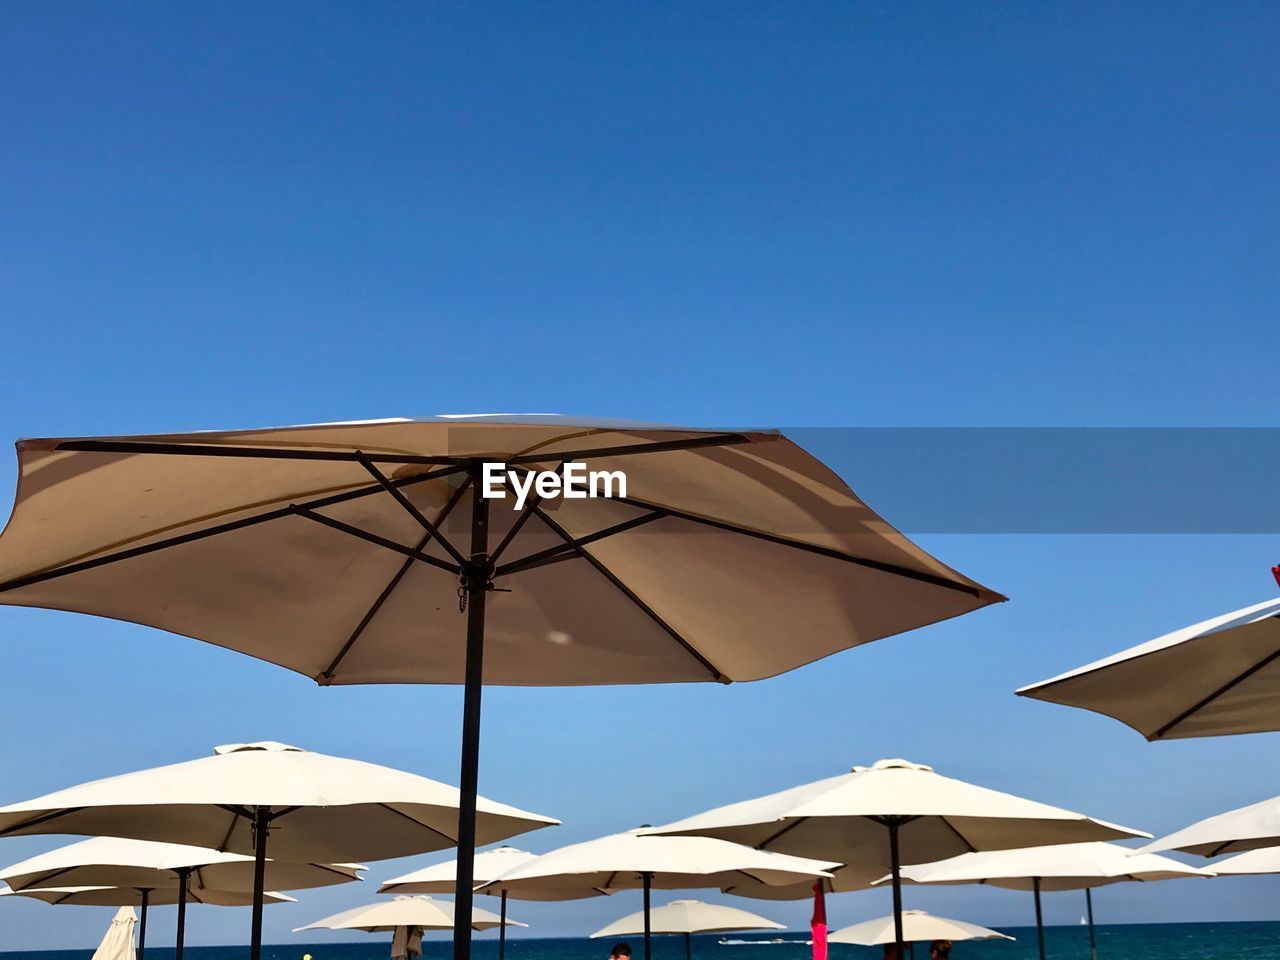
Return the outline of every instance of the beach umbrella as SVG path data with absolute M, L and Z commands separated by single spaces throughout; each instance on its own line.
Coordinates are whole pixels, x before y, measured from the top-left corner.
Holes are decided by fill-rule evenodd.
M 1082 708 L 1113 717 L 1138 731 L 1150 741 L 1226 735 L 1280 730 L 1280 599 L 1273 599 L 1189 626 L 1059 676 L 1017 690 L 1020 696 Z
M 454 928 L 456 903 L 421 895 L 401 895 L 344 911 L 295 929 L 294 933 L 317 929 L 348 929 L 369 932 L 390 932 L 403 927 L 417 927 L 424 930 L 445 930 Z M 470 927 L 474 930 L 485 930 L 504 925 L 524 927 L 528 925 L 512 920 L 503 920 L 493 913 L 473 906 Z
M 516 899 L 576 899 L 610 894 L 627 889 L 643 890 L 643 916 L 651 916 L 651 889 L 683 889 L 723 886 L 736 877 L 748 877 L 759 883 L 794 883 L 799 880 L 831 876 L 826 870 L 836 864 L 755 850 L 733 843 L 701 837 L 666 837 L 641 835 L 641 828 L 555 849 L 509 871 L 479 890 L 504 887 Z M 644 931 L 646 960 L 651 956 L 651 929 L 647 924 Z
M 1091 889 L 1120 882 L 1147 882 L 1193 877 L 1212 877 L 1214 873 L 1186 865 L 1170 858 L 1139 852 L 1110 842 L 1087 842 L 965 854 L 937 862 L 903 867 L 901 872 L 903 881 L 922 884 L 985 884 L 1009 889 L 1033 892 L 1039 955 L 1043 960 L 1045 952 L 1041 898 L 1042 892 L 1081 890 L 1085 892 L 1091 954 L 1096 957 L 1096 946 Z
M 137 918 L 133 908 L 129 906 L 121 906 L 113 918 L 103 939 L 90 960 L 135 960 L 134 933 Z
M 114 906 L 140 907 L 137 960 L 144 960 L 149 906 L 173 905 L 179 903 L 177 887 L 157 889 L 141 888 L 121 888 L 106 886 L 69 886 L 48 888 L 0 889 L 0 897 L 19 896 L 55 905 Z M 222 906 L 249 906 L 255 903 L 253 895 L 245 892 L 202 890 L 187 891 L 187 901 Z M 296 902 L 292 897 L 266 890 L 261 901 L 266 904 Z
M 140 889 L 177 887 L 176 959 L 182 960 L 184 949 L 186 892 L 191 888 L 230 891 L 253 891 L 255 857 L 186 845 L 107 837 L 96 837 L 55 849 L 0 870 L 0 880 L 17 890 L 28 887 L 104 885 Z M 358 880 L 364 865 L 284 862 L 268 859 L 265 866 L 265 885 L 275 889 L 299 889 L 326 886 Z
M 1142 852 L 1154 853 L 1174 850 L 1209 857 L 1280 846 L 1280 797 L 1275 797 L 1202 820 L 1174 833 L 1158 838 L 1142 848 Z M 1216 873 L 1217 865 L 1210 867 Z
M 1000 939 L 1013 941 L 1014 937 L 970 923 L 931 915 L 921 910 L 905 910 L 900 917 L 902 932 L 898 933 L 898 918 L 893 914 L 843 928 L 829 934 L 829 942 L 869 946 L 941 940 L 955 941 Z
M 847 887 L 870 886 L 888 871 L 892 877 L 894 916 L 902 917 L 900 870 L 902 864 L 927 862 L 966 852 L 1149 835 L 1068 811 L 939 775 L 930 767 L 899 759 L 882 760 L 869 767 L 853 767 L 852 772 L 715 809 L 659 828 L 660 834 L 714 837 L 758 848 L 804 856 L 824 856 L 845 865 L 834 873 Z M 906 942 L 900 928 L 899 947 Z
M 156 626 L 280 664 L 324 683 L 465 683 L 458 825 L 456 960 L 468 960 L 470 938 L 463 919 L 471 900 L 482 683 L 544 685 L 753 680 L 771 677 L 853 646 L 963 614 L 1004 599 L 923 552 L 872 511 L 827 467 L 777 432 L 673 428 L 547 416 L 467 416 L 145 436 L 27 440 L 19 442 L 19 487 L 12 517 L 0 540 L 0 602 L 77 611 Z
M 379 889 L 378 893 L 454 893 L 458 869 L 455 860 L 449 860 L 386 881 Z M 504 846 L 475 855 L 472 872 L 473 881 L 478 884 L 488 883 L 517 866 L 535 858 L 534 854 L 508 846 Z M 504 922 L 499 928 L 499 960 L 504 960 L 506 943 L 507 889 L 502 888 L 483 891 L 500 897 L 500 917 Z
M 75 833 L 194 844 L 254 856 L 254 893 L 265 890 L 267 847 L 278 860 L 316 862 L 391 858 L 452 847 L 460 791 L 426 778 L 366 762 L 324 755 L 273 742 L 217 746 L 212 756 L 95 781 L 0 808 L 0 835 Z M 477 834 L 488 843 L 557 821 L 481 798 L 478 803 Z M 261 908 L 254 903 L 250 956 L 260 956 Z
M 651 910 L 648 919 L 649 933 L 654 934 L 683 934 L 686 951 L 686 960 L 691 960 L 691 935 L 701 933 L 772 929 L 777 930 L 786 929 L 783 925 L 743 910 L 723 905 L 709 904 L 693 899 L 677 899 Z M 646 926 L 646 917 L 643 910 L 624 917 L 591 934 L 591 939 L 644 934 Z

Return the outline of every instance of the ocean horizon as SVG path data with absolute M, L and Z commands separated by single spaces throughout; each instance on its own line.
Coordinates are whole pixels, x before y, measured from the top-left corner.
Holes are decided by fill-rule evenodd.
M 1109 924 L 1097 926 L 1098 960 L 1280 960 L 1280 921 L 1201 922 Z M 790 931 L 774 937 L 748 934 L 698 934 L 691 939 L 693 960 L 801 960 L 809 955 L 806 932 Z M 264 943 L 262 960 L 300 960 L 309 953 L 311 960 L 385 960 L 389 955 L 390 935 L 370 935 L 366 941 Z M 614 939 L 520 937 L 507 940 L 507 960 L 606 960 Z M 1033 960 L 1037 956 L 1035 927 L 994 927 L 1018 939 L 1014 942 L 1000 940 L 956 943 L 951 960 Z M 1086 960 L 1089 956 L 1087 927 L 1064 925 L 1045 927 L 1047 960 Z M 90 960 L 94 946 L 81 949 L 0 951 L 0 960 Z M 248 945 L 186 946 L 183 960 L 247 960 Z M 653 960 L 685 960 L 684 939 L 675 935 L 654 937 Z M 857 960 L 881 957 L 883 949 L 831 944 L 831 956 Z M 444 938 L 424 940 L 424 960 L 447 960 L 449 940 Z M 479 960 L 497 960 L 497 940 L 488 936 L 474 941 L 472 954 Z M 146 946 L 147 960 L 174 960 L 174 948 L 161 942 Z M 642 957 L 642 937 L 626 937 L 637 959 Z M 927 960 L 928 950 L 917 947 L 916 960 Z

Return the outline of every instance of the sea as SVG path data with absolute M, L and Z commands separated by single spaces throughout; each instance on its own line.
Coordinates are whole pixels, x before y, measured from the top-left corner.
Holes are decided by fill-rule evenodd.
M 1105 925 L 1097 927 L 1098 960 L 1280 960 L 1280 922 L 1223 922 Z M 692 960 L 806 960 L 811 954 L 804 935 L 784 934 L 781 941 L 749 935 L 701 935 L 691 938 Z M 371 935 L 369 941 L 318 944 L 296 943 L 264 945 L 262 960 L 358 960 L 388 960 L 390 939 Z M 612 941 L 545 938 L 513 938 L 507 942 L 507 960 L 607 960 Z M 1037 960 L 1035 928 L 1011 927 L 999 929 L 1018 940 L 956 943 L 951 960 Z M 1090 960 L 1086 927 L 1046 927 L 1046 960 Z M 185 948 L 184 960 L 248 960 L 247 946 L 194 946 Z M 0 952 L 0 960 L 90 960 L 93 949 L 52 951 Z M 654 937 L 653 960 L 686 960 L 683 937 Z M 830 960 L 879 960 L 883 949 L 831 944 Z M 447 940 L 424 941 L 424 960 L 449 960 L 449 946 Z M 497 960 L 497 942 L 485 939 L 473 943 L 475 960 Z M 145 960 L 174 960 L 173 948 L 148 945 Z M 629 937 L 636 960 L 642 960 L 642 939 Z M 916 960 L 928 960 L 927 945 L 916 946 Z

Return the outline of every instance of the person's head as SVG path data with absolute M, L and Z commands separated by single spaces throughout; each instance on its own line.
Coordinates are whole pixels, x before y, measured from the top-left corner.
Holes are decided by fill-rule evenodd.
M 894 943 L 888 943 L 884 945 L 884 960 L 901 960 L 901 957 L 897 945 Z
M 632 950 L 629 944 L 625 942 L 619 942 L 614 945 L 611 951 L 610 960 L 630 960 L 632 954 Z
M 930 954 L 931 960 L 948 960 L 952 947 L 952 942 L 948 940 L 936 940 L 931 943 Z

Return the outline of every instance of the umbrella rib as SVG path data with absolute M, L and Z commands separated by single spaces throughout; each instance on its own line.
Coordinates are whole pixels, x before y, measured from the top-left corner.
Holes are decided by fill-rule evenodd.
M 397 488 L 391 482 L 363 452 L 357 452 L 358 460 L 393 499 L 421 525 L 427 533 L 429 538 L 435 538 L 460 567 L 466 563 L 466 559 L 429 519 Z
M 228 844 L 241 815 L 238 811 L 231 810 L 232 816 L 232 820 L 224 836 L 222 841 L 215 849 L 221 852 L 226 852 Z
M 661 519 L 668 515 L 666 510 L 656 509 L 652 512 L 602 529 L 592 534 L 574 539 L 567 543 L 548 548 L 497 568 L 494 573 L 495 577 L 517 573 L 576 557 L 580 547 Z
M 86 439 L 62 441 L 55 448 L 60 451 L 189 456 L 344 462 L 360 462 L 357 451 L 224 446 L 204 444 L 170 443 L 141 441 Z M 442 456 L 436 457 L 406 454 L 372 454 L 368 458 L 375 463 L 444 466 L 463 464 L 467 458 Z
M 428 830 L 447 840 L 452 845 L 457 845 L 457 838 L 450 836 L 442 831 L 411 816 L 385 803 L 379 803 L 377 805 L 410 821 L 418 826 Z
M 1256 673 L 1264 668 L 1280 657 L 1280 648 L 1271 653 L 1262 660 L 1221 687 L 1158 729 L 1150 739 L 1156 740 L 1160 739 L 1174 727 L 1183 722 L 1221 697 Z
M 373 485 L 267 511 L 253 516 L 231 521 L 193 532 L 181 534 L 141 546 L 129 548 L 102 556 L 55 567 L 0 583 L 0 592 L 40 583 L 112 563 L 130 559 L 171 547 L 178 546 L 294 515 L 297 507 L 314 509 L 348 502 L 384 492 L 381 486 Z M 457 473 L 462 467 L 450 467 L 392 481 L 398 486 L 405 486 Z
M 976 587 L 941 576 L 891 563 L 851 555 L 838 550 L 780 536 L 732 523 L 629 497 L 618 496 L 610 499 L 633 506 L 653 510 L 665 510 L 670 516 L 693 523 L 704 525 L 779 545 L 862 566 L 882 572 L 915 580 L 976 596 L 981 596 L 982 591 Z
M 456 575 L 460 573 L 459 569 L 453 565 L 392 540 L 316 512 L 304 506 L 292 506 L 290 511 L 300 516 L 347 534 L 436 567 Z
M 710 673 L 715 680 L 724 683 L 732 681 L 721 672 L 712 663 L 689 643 L 684 637 L 662 618 L 646 603 L 628 587 L 603 563 L 582 547 L 575 546 L 576 552 L 590 564 L 636 606 L 675 640 Z M 541 520 L 567 543 L 573 545 L 575 540 L 557 523 L 540 508 L 535 511 Z
M 326 684 L 332 681 L 335 670 L 407 573 L 414 563 L 414 558 L 406 557 L 389 582 L 374 601 L 331 662 L 315 679 L 317 683 Z M 430 535 L 424 535 L 417 545 L 416 550 L 421 551 L 430 540 Z
M 38 888 L 46 886 L 49 882 L 70 871 L 74 867 L 66 867 L 51 871 L 41 876 L 36 880 L 23 884 L 23 888 Z
M 407 557 L 395 575 L 369 609 L 343 646 L 324 671 L 314 679 L 319 683 L 327 683 L 332 681 L 334 672 L 353 646 L 410 569 L 414 561 L 414 557 Z M 470 485 L 471 481 L 469 476 L 454 492 L 437 516 L 435 524 L 439 525 L 444 521 Z M 430 538 L 429 532 L 417 545 L 417 550 L 422 552 Z
M 496 566 L 498 559 L 507 548 L 524 525 L 541 503 L 544 498 L 535 491 L 533 496 L 527 503 L 508 531 L 489 556 L 490 564 Z M 562 461 L 554 472 L 562 473 L 567 461 Z M 509 486 L 509 481 L 504 473 L 503 484 Z M 521 471 L 527 474 L 529 471 Z
M 977 849 L 950 820 L 949 818 L 944 816 L 939 818 L 947 828 L 956 835 L 966 847 L 969 852 L 978 852 Z
M 11 835 L 18 831 L 54 820 L 61 817 L 81 812 L 86 807 L 72 807 L 45 814 L 0 830 L 0 837 Z
M 772 843 L 785 834 L 810 818 L 806 817 L 800 817 L 791 820 L 779 830 L 765 839 L 765 840 L 755 845 L 755 849 L 760 850 L 766 849 L 768 845 Z

